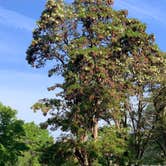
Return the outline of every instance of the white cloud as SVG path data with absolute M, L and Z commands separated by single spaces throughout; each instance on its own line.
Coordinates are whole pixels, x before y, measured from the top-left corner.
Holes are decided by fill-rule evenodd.
M 35 20 L 34 20 L 31 18 L 17 12 L 3 8 L 4 7 L 0 7 L 0 24 L 7 25 L 5 26 L 9 26 L 19 29 L 23 29 L 28 31 L 32 31 L 32 28 L 33 30 L 35 24 Z

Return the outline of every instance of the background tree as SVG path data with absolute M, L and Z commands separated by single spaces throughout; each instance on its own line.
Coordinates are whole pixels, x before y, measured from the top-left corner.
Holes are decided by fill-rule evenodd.
M 19 159 L 17 165 L 20 166 L 40 166 L 40 157 L 42 154 L 43 149 L 44 149 L 52 145 L 53 143 L 53 138 L 50 136 L 49 135 L 48 131 L 44 129 L 42 129 L 38 126 L 32 122 L 30 123 L 25 123 L 23 126 L 25 132 L 25 136 L 23 138 L 22 136 L 22 141 L 25 143 L 28 148 L 28 151 L 25 151 L 22 155 L 22 157 L 19 157 Z
M 0 165 L 3 166 L 12 165 L 16 165 L 16 163 L 18 159 L 18 157 L 22 155 L 22 152 L 28 149 L 28 148 L 24 142 L 19 140 L 25 135 L 25 134 L 23 126 L 24 122 L 21 120 L 17 120 L 16 117 L 16 111 L 12 109 L 9 107 L 5 106 L 0 103 Z
M 73 154 L 74 154 L 74 147 L 75 149 L 73 142 L 69 137 L 67 140 L 67 137 L 60 137 L 62 138 L 57 139 L 55 143 L 51 145 L 46 147 L 47 148 L 42 148 L 42 152 L 40 160 L 41 163 L 45 165 L 52 166 L 57 166 L 61 165 L 66 166 L 76 166 L 78 165 L 78 161 L 77 160 Z
M 44 66 L 49 59 L 54 65 L 49 72 L 49 76 L 56 74 L 61 74 L 64 78 L 63 84 L 56 84 L 48 89 L 53 90 L 56 88 L 62 88 L 58 98 L 41 100 L 33 106 L 33 109 L 41 109 L 46 114 L 49 110 L 52 116 L 43 126 L 52 125 L 52 129 L 60 128 L 66 132 L 70 132 L 70 139 L 74 145 L 74 149 L 73 154 L 81 165 L 97 165 L 99 162 L 97 155 L 93 155 L 100 145 L 99 122 L 104 121 L 109 127 L 113 127 L 118 133 L 122 130 L 129 134 L 126 128 L 130 128 L 132 149 L 133 155 L 131 162 L 140 162 L 147 147 L 147 143 L 150 139 L 152 130 L 154 125 L 148 126 L 145 121 L 147 107 L 153 102 L 153 94 L 161 88 L 165 81 L 165 55 L 159 49 L 155 43 L 154 34 L 146 34 L 146 25 L 136 19 L 127 17 L 128 12 L 125 10 L 115 11 L 112 7 L 113 1 L 76 0 L 71 4 L 66 4 L 60 0 L 48 0 L 45 9 L 42 14 L 33 33 L 33 41 L 27 51 L 27 59 L 28 63 L 37 68 Z M 103 158 L 108 158 L 115 157 L 115 163 L 123 165 L 122 158 L 118 157 L 118 148 L 108 153 L 104 153 L 104 150 L 99 148 Z M 109 138 L 103 146 L 113 146 L 113 142 L 109 142 Z M 116 138 L 114 140 L 118 139 L 121 135 L 115 134 Z M 125 136 L 123 140 L 128 145 Z M 129 153 L 122 150 L 125 154 Z M 92 149 L 90 152 L 88 146 Z

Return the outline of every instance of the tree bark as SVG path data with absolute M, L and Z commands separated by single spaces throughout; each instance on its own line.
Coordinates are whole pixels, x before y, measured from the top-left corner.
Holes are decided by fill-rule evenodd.
M 95 141 L 97 140 L 98 136 L 98 119 L 95 117 L 93 117 L 92 122 L 93 120 L 92 125 L 92 135 Z
M 75 155 L 78 160 L 78 162 L 79 162 L 81 166 L 90 166 L 88 161 L 88 157 L 86 152 L 85 151 L 85 150 L 77 148 L 75 150 Z

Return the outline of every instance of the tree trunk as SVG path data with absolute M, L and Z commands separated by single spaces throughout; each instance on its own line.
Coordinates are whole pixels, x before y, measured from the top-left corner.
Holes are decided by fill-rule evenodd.
M 95 117 L 93 117 L 93 121 L 92 124 L 93 122 L 92 127 L 92 135 L 95 141 L 97 140 L 98 136 L 98 119 Z
M 75 151 L 75 155 L 78 160 L 78 162 L 79 162 L 81 166 L 90 166 L 88 161 L 88 157 L 86 151 L 84 149 L 80 149 L 76 148 Z

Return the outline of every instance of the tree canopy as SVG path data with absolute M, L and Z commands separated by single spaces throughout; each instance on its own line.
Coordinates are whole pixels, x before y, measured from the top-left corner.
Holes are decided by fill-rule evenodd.
M 20 141 L 20 138 L 25 135 L 25 133 L 23 127 L 24 122 L 21 120 L 17 120 L 16 117 L 16 111 L 10 108 L 5 106 L 0 103 L 0 165 L 4 166 L 9 165 L 14 165 L 18 159 L 19 156 L 21 156 L 21 152 L 27 150 L 27 148 L 26 144 L 22 141 Z
M 32 122 L 30 123 L 25 123 L 24 121 L 16 119 L 16 111 L 9 107 L 5 106 L 0 103 L 0 165 L 3 166 L 12 166 L 10 165 L 17 166 L 39 166 L 43 163 L 41 159 L 44 153 L 44 149 L 45 149 L 53 145 L 53 139 L 49 134 L 47 130 L 42 129 L 38 126 Z
M 17 163 L 18 166 L 40 166 L 41 164 L 41 157 L 43 154 L 44 149 L 45 149 L 50 146 L 53 145 L 53 139 L 50 135 L 49 137 L 49 132 L 46 130 L 42 129 L 37 125 L 33 122 L 29 123 L 25 123 L 23 126 L 25 132 L 25 136 L 22 137 L 22 141 L 25 143 L 28 148 L 28 150 L 23 153 L 21 157 L 19 157 L 19 159 Z
M 53 65 L 47 74 L 51 76 L 59 73 L 64 79 L 63 83 L 56 81 L 56 84 L 48 88 L 48 90 L 54 90 L 59 87 L 61 90 L 54 99 L 42 99 L 32 106 L 34 110 L 42 110 L 44 114 L 51 113 L 51 118 L 41 125 L 46 128 L 49 124 L 53 130 L 59 128 L 66 133 L 54 147 L 58 146 L 63 152 L 61 156 L 63 160 L 67 162 L 66 155 L 66 147 L 69 151 L 70 157 L 74 163 L 84 166 L 97 165 L 107 165 L 110 161 L 119 165 L 132 164 L 146 164 L 145 157 L 149 149 L 150 143 L 157 139 L 163 139 L 155 132 L 160 128 L 165 133 L 165 129 L 158 125 L 163 119 L 165 105 L 161 108 L 162 102 L 156 100 L 162 97 L 161 92 L 165 86 L 166 66 L 166 54 L 161 51 L 155 42 L 154 34 L 148 34 L 146 30 L 146 25 L 134 18 L 128 18 L 128 10 L 114 10 L 112 6 L 114 1 L 110 0 L 101 1 L 99 0 L 74 0 L 72 4 L 68 4 L 61 0 L 48 0 L 36 28 L 33 33 L 33 40 L 27 51 L 27 58 L 28 63 L 37 68 L 44 67 L 48 61 Z M 162 143 L 157 145 L 160 149 L 165 148 Z M 165 161 L 160 159 L 160 163 Z M 51 158 L 57 160 L 59 158 Z

